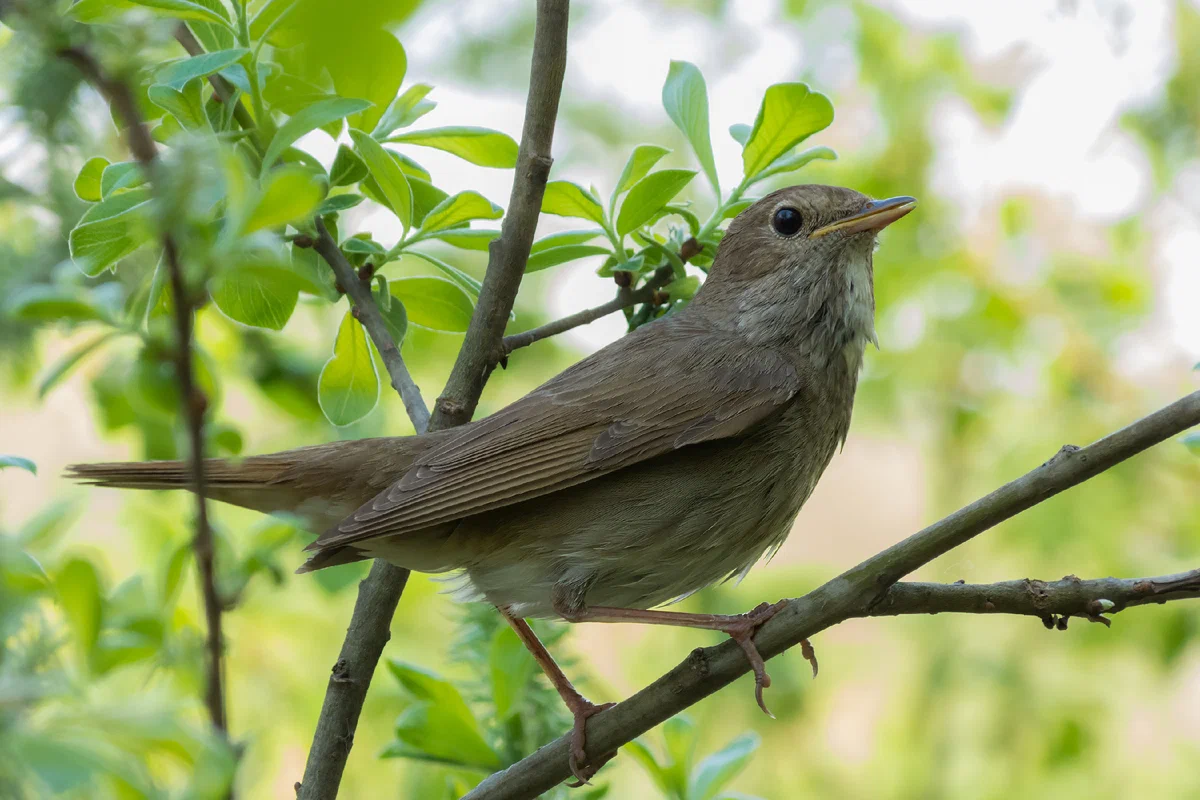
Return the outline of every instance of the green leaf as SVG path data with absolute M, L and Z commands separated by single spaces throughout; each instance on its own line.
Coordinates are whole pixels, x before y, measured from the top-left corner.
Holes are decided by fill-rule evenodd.
M 107 321 L 112 319 L 108 309 L 97 303 L 94 296 L 80 289 L 42 284 L 34 284 L 17 289 L 6 305 L 8 315 L 16 319 L 38 321 L 68 320 L 74 322 L 82 322 L 98 320 Z
M 351 135 L 358 153 L 365 163 L 372 178 L 374 179 L 389 207 L 399 218 L 405 230 L 412 226 L 413 218 L 413 192 L 405 175 L 398 164 L 391 157 L 386 149 L 368 135 L 356 129 L 351 129 Z
M 722 219 L 732 219 L 755 203 L 760 198 L 744 198 L 726 206 L 722 215 Z
M 149 8 L 158 14 L 179 19 L 192 19 L 215 23 L 228 28 L 232 27 L 226 15 L 215 10 L 222 6 L 216 5 L 213 9 L 192 0 L 128 0 L 133 4 Z
M 709 130 L 709 114 L 706 84 L 700 70 L 693 64 L 683 61 L 671 61 L 667 78 L 662 91 L 662 102 L 669 116 L 675 124 L 686 136 L 718 198 L 720 197 L 720 190 L 713 156 Z
M 662 725 L 662 733 L 668 760 L 664 770 L 667 779 L 675 789 L 675 793 L 681 797 L 686 796 L 687 776 L 691 769 L 692 760 L 698 736 L 694 723 L 687 716 L 675 716 Z
M 389 668 L 405 688 L 420 701 L 408 707 L 397 720 L 395 734 L 401 742 L 430 757 L 492 769 L 502 766 L 500 759 L 483 738 L 480 727 L 460 693 L 448 682 L 424 670 L 390 659 Z
M 752 130 L 751 126 L 743 123 L 735 123 L 729 127 L 729 134 L 734 140 L 744 147 L 751 134 Z
M 371 132 L 372 137 L 378 140 L 384 139 L 397 129 L 409 125 L 426 112 L 415 113 L 433 87 L 426 84 L 415 84 L 394 99 L 387 108 L 374 128 Z M 429 110 L 432 110 L 433 103 L 428 101 Z
M 459 228 L 439 231 L 431 234 L 431 237 L 444 242 L 449 245 L 460 249 L 476 251 L 486 251 L 492 241 L 499 237 L 501 231 L 480 229 L 475 230 Z
M 390 336 L 397 346 L 401 345 L 406 334 L 408 323 L 407 312 L 402 302 L 397 298 L 391 296 L 386 279 L 381 275 L 377 275 L 375 279 L 383 281 L 383 286 L 373 292 L 386 328 Z
M 630 188 L 647 174 L 651 168 L 666 155 L 670 153 L 670 149 L 654 145 L 644 144 L 635 147 L 628 159 L 618 180 L 613 195 L 614 200 L 618 196 Z
M 374 409 L 378 401 L 380 388 L 379 378 L 364 329 L 351 313 L 347 311 L 340 325 L 331 358 L 325 363 L 318 380 L 318 402 L 327 419 L 334 425 L 346 426 L 363 418 Z
M 673 787 L 664 769 L 657 761 L 653 753 L 643 738 L 639 738 L 625 744 L 621 750 L 629 755 L 646 770 L 665 797 L 679 797 L 680 795 L 673 793 Z
M 601 277 L 612 277 L 614 272 L 622 271 L 640 274 L 643 270 L 645 258 L 644 255 L 639 254 L 623 262 L 615 263 L 615 258 L 608 260 L 597 270 L 597 274 Z
M 489 649 L 489 672 L 492 690 L 492 701 L 495 707 L 497 720 L 502 722 L 512 715 L 521 712 L 525 695 L 535 675 L 536 663 L 528 650 L 509 626 L 497 628 Z
M 90 663 L 100 632 L 103 610 L 100 578 L 93 564 L 81 558 L 72 558 L 63 565 L 54 577 L 54 584 L 64 616 L 71 631 L 76 651 L 82 665 L 86 668 Z
M 478 219 L 494 220 L 504 215 L 502 209 L 475 191 L 464 191 L 445 199 L 427 213 L 421 224 L 421 229 L 424 233 L 452 228 L 463 223 Z
M 171 114 L 183 128 L 190 130 L 209 129 L 208 118 L 204 111 L 200 81 L 196 80 L 185 85 L 182 90 L 161 84 L 151 85 L 147 91 L 148 100 Z
M 743 148 L 744 175 L 748 178 L 754 177 L 806 138 L 830 125 L 834 115 L 832 104 L 824 95 L 812 91 L 804 83 L 782 83 L 768 87 L 748 140 Z
M 63 11 L 65 16 L 83 23 L 96 23 L 107 22 L 127 12 L 134 7 L 133 0 L 80 0 Z
M 561 216 L 589 219 L 603 225 L 604 221 L 604 212 L 597 198 L 589 191 L 569 181 L 558 180 L 547 182 L 541 208 L 541 212 Z
M 603 235 L 604 231 L 597 229 L 585 230 L 564 231 L 552 234 L 534 242 L 531 249 L 531 253 L 537 253 L 552 248 L 568 245 L 581 244 Z
M 747 182 L 747 186 L 775 175 L 798 170 L 814 160 L 834 160 L 838 157 L 833 150 L 824 146 L 819 146 L 795 153 L 782 155 Z
M 545 249 L 531 255 L 526 263 L 525 273 L 531 273 L 579 259 L 597 255 L 611 255 L 611 250 L 605 247 L 593 245 L 580 244 L 578 245 L 567 245 Z
M 363 98 L 372 102 L 372 107 L 350 117 L 347 123 L 353 128 L 366 131 L 373 130 L 387 107 L 397 95 L 407 70 L 407 56 L 396 36 L 386 30 L 364 24 L 348 29 L 347 35 L 323 39 L 337 48 L 325 61 L 337 93 L 342 96 Z M 348 14 L 358 13 L 347 9 Z
M 264 154 L 262 165 L 264 171 L 270 168 L 283 152 L 304 135 L 324 125 L 338 120 L 369 107 L 369 101 L 354 98 L 332 97 L 315 102 L 292 115 L 280 126 Z
M 423 223 L 426 215 L 436 206 L 449 197 L 447 193 L 425 180 L 409 176 L 408 180 L 413 196 L 413 220 L 414 226 L 419 228 Z
M 1197 455 L 1200 455 L 1200 433 L 1193 433 L 1185 436 L 1180 440 L 1185 447 L 1191 452 Z
M 362 195 L 351 193 L 345 193 L 327 197 L 317 208 L 314 214 L 322 216 L 347 210 L 358 205 L 365 199 Z
M 187 58 L 178 59 L 164 63 L 154 70 L 154 82 L 180 89 L 189 81 L 195 78 L 203 78 L 218 72 L 236 63 L 245 56 L 249 55 L 250 51 L 243 48 L 237 48 L 205 53 Z
M 210 294 L 218 309 L 231 319 L 246 325 L 280 331 L 290 318 L 298 301 L 299 290 L 297 277 L 288 269 L 276 263 L 256 263 L 248 261 L 222 271 L 210 281 Z
M 139 165 L 134 161 L 112 163 L 104 168 L 100 183 L 101 197 L 107 197 L 115 191 L 122 189 L 130 188 L 144 184 L 145 180 Z
M 622 204 L 616 223 L 617 234 L 622 236 L 639 227 L 651 219 L 659 210 L 673 199 L 690 181 L 697 174 L 691 170 L 679 170 L 663 170 L 650 174 L 635 184 Z
M 406 143 L 435 148 L 450 153 L 479 166 L 498 168 L 515 168 L 518 151 L 518 144 L 509 135 L 491 129 L 479 127 L 455 126 L 406 132 L 389 137 L 385 141 L 395 143 Z
M 691 300 L 700 287 L 700 281 L 698 277 L 693 275 L 689 275 L 681 278 L 676 278 L 663 287 L 662 291 L 666 293 L 671 300 Z
M 13 467 L 25 470 L 36 476 L 37 472 L 37 468 L 35 462 L 27 458 L 11 455 L 0 454 L 0 469 Z
M 392 295 L 404 304 L 411 324 L 437 331 L 449 333 L 465 333 L 474 309 L 472 298 L 462 287 L 449 280 L 431 276 L 397 278 L 391 281 L 390 288 Z
M 76 264 L 85 275 L 96 276 L 150 240 L 150 233 L 146 218 L 149 207 L 148 193 L 142 188 L 112 195 L 89 209 L 68 236 L 71 255 Z
M 286 166 L 268 173 L 265 179 L 266 184 L 255 207 L 242 227 L 243 234 L 266 228 L 277 227 L 310 216 L 321 201 L 324 193 L 324 187 L 310 170 L 302 167 Z
M 83 166 L 75 179 L 73 187 L 76 195 L 82 200 L 90 202 L 97 202 L 102 199 L 101 188 L 101 177 L 104 170 L 109 164 L 107 159 L 97 156 L 89 159 Z
M 435 267 L 477 299 L 481 289 L 481 283 L 470 275 L 438 258 L 423 252 L 409 251 L 404 255 L 417 258 Z
M 740 735 L 724 748 L 704 758 L 692 773 L 687 794 L 689 800 L 712 800 L 723 787 L 744 769 L 761 743 L 761 739 L 755 732 Z
M 352 149 L 344 144 L 340 144 L 329 174 L 331 186 L 338 186 L 349 185 L 359 181 L 366 177 L 368 173 L 366 165 Z
M 51 369 L 46 372 L 39 382 L 38 389 L 38 396 L 41 400 L 86 357 L 112 339 L 122 335 L 123 331 L 117 330 L 107 332 L 95 338 L 73 350 L 57 362 Z
M 343 251 L 347 253 L 354 253 L 365 254 L 371 256 L 379 256 L 384 255 L 386 251 L 382 245 L 369 238 L 369 235 L 361 234 L 347 238 L 341 245 Z

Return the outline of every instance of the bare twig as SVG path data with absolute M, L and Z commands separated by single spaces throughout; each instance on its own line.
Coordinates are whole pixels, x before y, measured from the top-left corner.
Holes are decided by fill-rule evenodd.
M 227 734 L 227 723 L 223 682 L 223 660 L 222 605 L 216 586 L 215 558 L 212 534 L 208 519 L 204 465 L 204 417 L 208 401 L 196 383 L 193 365 L 193 329 L 194 299 L 186 284 L 176 242 L 171 235 L 168 222 L 163 221 L 162 243 L 172 291 L 176 339 L 176 372 L 180 387 L 181 403 L 188 430 L 190 472 L 196 503 L 195 533 L 193 547 L 199 570 L 207 628 L 206 649 L 207 653 L 205 703 L 214 728 Z M 108 76 L 90 53 L 78 46 L 59 51 L 60 56 L 74 65 L 89 82 L 98 89 L 124 121 L 129 149 L 140 164 L 152 186 L 159 188 L 156 145 L 139 111 L 135 97 L 126 83 Z
M 1200 390 L 1082 449 L 1068 446 L 1044 464 L 894 546 L 870 558 L 800 598 L 789 601 L 755 636 L 755 644 L 764 658 L 772 658 L 817 633 L 852 617 L 889 613 L 888 596 L 895 590 L 897 608 L 909 604 L 915 614 L 944 609 L 930 602 L 924 607 L 912 596 L 924 592 L 945 602 L 944 610 L 953 611 L 959 597 L 970 597 L 969 591 L 959 588 L 933 590 L 920 584 L 894 585 L 901 577 L 1007 519 L 1195 425 L 1200 424 Z M 750 668 L 740 647 L 731 641 L 718 646 L 694 650 L 684 662 L 633 696 L 588 721 L 587 751 L 593 758 L 608 753 L 745 674 Z M 569 734 L 545 746 L 518 763 L 485 779 L 463 800 L 521 800 L 535 797 L 571 776 L 568 764 Z M 1194 596 L 1197 584 L 1191 574 L 1149 580 L 1146 602 Z M 1048 595 L 1061 604 L 1052 613 L 1076 613 L 1075 599 L 1068 588 L 1054 585 Z M 1109 600 L 1116 605 L 1116 598 L 1088 596 L 1088 600 Z M 1103 585 L 1103 592 L 1117 592 L 1117 586 Z
M 437 429 L 463 424 L 471 419 L 492 365 L 500 360 L 503 336 L 530 252 L 552 159 L 551 146 L 565 68 L 568 13 L 568 0 L 538 0 L 533 58 L 522 136 L 508 209 L 501 227 L 501 235 L 489 246 L 489 261 L 478 304 L 467 331 L 464 343 L 444 391 L 435 404 L 433 427 Z
M 447 428 L 470 421 L 484 385 L 493 355 L 501 347 L 503 332 L 516 295 L 532 243 L 550 163 L 550 149 L 565 67 L 569 0 L 538 0 L 530 85 L 511 198 L 500 236 L 490 247 L 489 262 L 477 305 L 451 376 L 430 420 L 429 431 Z M 388 637 L 390 622 L 410 572 L 377 560 L 360 588 L 348 632 L 330 680 L 301 783 L 297 786 L 297 800 L 332 800 L 336 797 L 370 680 Z
M 380 353 L 392 385 L 400 396 L 417 433 L 424 433 L 428 427 L 430 415 L 419 389 L 412 378 L 397 346 L 388 331 L 380 311 L 372 295 L 369 281 L 363 281 L 341 251 L 318 215 L 315 220 L 318 235 L 312 246 L 331 267 L 340 286 L 350 298 L 354 316 L 363 326 Z
M 1055 618 L 1079 617 L 1108 625 L 1110 621 L 1103 615 L 1116 613 L 1133 606 L 1200 597 L 1200 569 L 1173 575 L 1136 579 L 1109 578 L 1084 580 L 1071 576 L 1052 582 L 1024 579 L 991 584 L 950 584 L 903 582 L 893 585 L 879 602 L 862 616 L 892 616 L 904 614 L 968 613 L 977 614 L 1013 614 L 1033 616 L 1053 622 Z

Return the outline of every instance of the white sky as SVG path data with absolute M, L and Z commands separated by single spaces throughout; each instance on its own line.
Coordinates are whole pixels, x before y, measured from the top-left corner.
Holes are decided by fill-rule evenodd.
M 938 187 L 961 202 L 967 226 L 1008 193 L 1037 191 L 1064 203 L 1078 221 L 1104 224 L 1147 205 L 1152 190 L 1149 166 L 1133 139 L 1118 126 L 1120 113 L 1157 95 L 1172 70 L 1172 0 L 1007 0 L 1003 2 L 965 2 L 961 0 L 879 0 L 920 29 L 959 31 L 971 60 L 1020 64 L 1024 74 L 1012 114 L 1000 129 L 987 128 L 963 105 L 947 101 L 936 116 L 937 158 L 934 174 Z M 661 121 L 660 91 L 670 58 L 696 61 L 708 77 L 713 144 L 719 173 L 730 180 L 740 173 L 740 149 L 724 132 L 730 123 L 752 121 L 763 89 L 774 82 L 794 80 L 806 61 L 801 30 L 783 17 L 778 0 L 740 0 L 728 4 L 728 17 L 717 22 L 683 8 L 627 0 L 596 4 L 572 26 L 566 91 L 602 98 L 633 125 Z M 443 47 L 465 28 L 485 30 L 518 0 L 462 0 L 430 7 L 406 31 L 410 79 L 435 82 L 436 125 L 476 120 L 519 137 L 523 98 L 480 93 L 446 79 Z M 1154 268 L 1162 272 L 1161 310 L 1170 339 L 1192 355 L 1200 357 L 1200 315 L 1193 312 L 1200 290 L 1200 219 L 1167 200 L 1154 206 Z M 580 264 L 558 270 L 548 298 L 551 314 L 560 315 L 609 298 L 612 283 L 594 276 L 592 265 Z M 421 157 L 445 189 L 479 188 L 502 205 L 506 200 L 512 173 L 479 169 L 431 151 Z M 847 12 L 831 8 L 820 19 L 824 63 L 854 64 L 848 49 L 839 56 L 837 31 L 853 24 Z M 568 334 L 576 345 L 591 350 L 619 336 L 624 324 L 615 315 Z M 570 164 L 571 178 L 607 189 L 620 164 Z M 827 80 L 841 84 L 855 80 L 851 69 L 831 69 Z M 1193 208 L 1200 207 L 1200 178 L 1190 182 Z M 869 136 L 869 132 L 839 132 L 842 138 Z M 559 129 L 556 150 L 572 132 Z

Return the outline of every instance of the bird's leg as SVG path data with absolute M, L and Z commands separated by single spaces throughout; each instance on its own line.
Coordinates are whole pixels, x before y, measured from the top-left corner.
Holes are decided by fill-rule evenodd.
M 614 703 L 594 704 L 578 692 L 525 620 L 514 616 L 506 608 L 497 608 L 532 655 L 564 702 L 573 717 L 573 725 L 569 765 L 578 782 L 571 786 L 583 786 L 609 760 L 614 756 L 615 752 L 606 754 L 594 765 L 589 763 L 585 750 L 585 731 L 587 719 L 614 705 Z
M 603 607 L 572 608 L 560 603 L 554 609 L 570 622 L 629 622 L 697 628 L 724 632 L 740 645 L 755 675 L 755 693 L 758 704 L 765 713 L 773 717 L 763 701 L 763 689 L 770 686 L 771 680 L 765 668 L 764 661 L 753 641 L 753 637 L 758 628 L 784 607 L 786 600 L 772 604 L 762 603 L 750 612 L 736 615 L 724 615 Z M 815 653 L 809 641 L 804 639 L 801 643 L 803 656 L 810 662 L 815 678 L 818 668 Z

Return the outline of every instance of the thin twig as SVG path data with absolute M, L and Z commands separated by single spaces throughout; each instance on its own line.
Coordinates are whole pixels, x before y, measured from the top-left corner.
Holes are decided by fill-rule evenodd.
M 222 603 L 217 591 L 214 545 L 208 517 L 204 465 L 204 417 L 208 401 L 196 383 L 193 365 L 193 318 L 195 302 L 186 284 L 176 242 L 171 234 L 168 221 L 163 220 L 162 244 L 172 292 L 176 338 L 176 372 L 180 387 L 182 409 L 187 425 L 191 479 L 196 501 L 195 533 L 193 547 L 200 577 L 207 628 L 206 649 L 207 653 L 205 703 L 214 727 L 223 733 L 228 733 L 223 680 L 223 660 Z M 156 145 L 138 109 L 137 102 L 127 83 L 107 76 L 92 55 L 80 47 L 60 49 L 59 55 L 74 65 L 87 80 L 98 89 L 125 122 L 128 147 L 146 174 L 151 186 L 161 188 L 158 171 Z
M 263 146 L 260 135 L 260 130 L 248 110 L 236 95 L 236 88 L 221 75 L 215 73 L 207 77 L 220 102 L 227 104 L 231 102 L 235 104 L 233 108 L 234 118 L 244 130 L 246 130 L 259 153 L 263 153 Z M 185 22 L 180 22 L 175 30 L 174 37 L 190 56 L 202 55 L 206 52 Z
M 361 279 L 344 255 L 319 216 L 314 219 L 318 235 L 312 246 L 331 267 L 340 286 L 351 299 L 353 316 L 362 324 L 381 355 L 392 386 L 400 396 L 407 412 L 418 434 L 425 432 L 429 424 L 430 414 L 418 387 L 411 376 L 400 352 L 390 334 L 370 288 L 370 283 Z
M 1092 477 L 1137 454 L 1200 423 L 1200 394 L 1199 390 L 1082 449 L 1068 445 L 1046 463 L 896 545 L 872 557 L 798 599 L 793 599 L 757 632 L 754 642 L 764 658 L 774 657 L 819 632 L 852 617 L 888 613 L 887 598 L 896 589 L 898 603 L 911 602 L 906 595 L 923 590 L 919 583 L 912 589 L 895 587 L 896 580 L 988 529 L 1045 500 Z M 749 672 L 749 666 L 741 648 L 733 642 L 695 650 L 683 663 L 625 701 L 589 720 L 586 749 L 593 758 L 610 752 Z M 485 779 L 462 800 L 522 800 L 535 797 L 572 776 L 567 762 L 571 738 L 567 734 L 518 763 Z M 1159 592 L 1156 600 L 1193 596 L 1195 584 L 1190 577 L 1173 576 L 1152 580 L 1148 594 L 1183 583 L 1177 595 Z M 1074 614 L 1074 606 L 1066 602 L 1063 609 Z M 945 610 L 956 610 L 948 601 Z
M 490 247 L 489 262 L 476 308 L 447 386 L 436 405 L 428 430 L 439 430 L 468 422 L 473 414 L 484 385 L 492 355 L 501 347 L 503 334 L 530 251 L 550 164 L 550 149 L 566 61 L 568 0 L 538 0 L 530 84 L 511 198 L 500 236 Z M 298 800 L 332 800 L 336 797 L 369 684 L 389 635 L 390 622 L 410 572 L 377 559 L 362 584 L 340 656 L 331 676 L 301 783 L 296 788 Z

